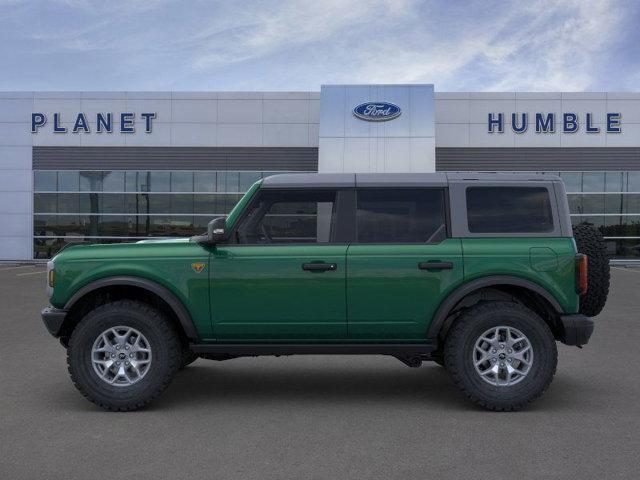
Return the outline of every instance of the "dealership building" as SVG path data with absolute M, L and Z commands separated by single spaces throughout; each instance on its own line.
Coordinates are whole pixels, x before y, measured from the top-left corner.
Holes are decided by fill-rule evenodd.
M 325 85 L 320 92 L 0 92 L 0 260 L 48 259 L 67 243 L 134 241 L 151 237 L 187 236 L 202 231 L 211 218 L 227 214 L 243 193 L 257 179 L 277 172 L 361 172 L 520 171 L 558 174 L 565 180 L 573 223 L 590 222 L 603 232 L 611 258 L 627 262 L 640 258 L 640 93 L 608 92 L 580 93 L 552 92 L 434 92 L 434 85 Z

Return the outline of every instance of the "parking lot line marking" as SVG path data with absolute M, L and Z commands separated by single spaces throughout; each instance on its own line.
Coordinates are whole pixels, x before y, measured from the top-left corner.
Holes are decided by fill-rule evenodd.
M 46 270 L 43 270 L 35 272 L 21 273 L 20 273 L 15 276 L 22 276 L 33 275 L 37 274 L 46 273 Z
M 617 270 L 630 272 L 635 273 L 640 273 L 640 269 L 630 268 L 612 267 L 610 268 Z
M 17 266 L 5 268 L 0 269 L 0 273 L 2 271 L 4 271 L 19 269 L 33 267 L 32 265 L 24 265 L 20 266 Z

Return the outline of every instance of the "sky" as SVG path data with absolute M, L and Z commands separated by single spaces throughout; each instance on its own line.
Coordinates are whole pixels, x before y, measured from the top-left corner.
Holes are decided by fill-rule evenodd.
M 239 0 L 217 1 L 191 0 L 0 0 L 0 90 L 94 91 L 98 90 L 207 91 L 317 91 L 323 83 L 434 83 L 437 91 L 639 91 L 640 83 L 640 0 L 417 1 L 413 0 Z

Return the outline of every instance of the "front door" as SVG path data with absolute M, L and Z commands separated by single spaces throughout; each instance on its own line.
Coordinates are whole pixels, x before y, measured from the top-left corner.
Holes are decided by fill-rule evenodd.
M 423 341 L 433 314 L 444 297 L 463 277 L 461 239 L 448 238 L 447 232 L 445 188 L 374 189 L 357 190 L 357 223 L 356 241 L 349 246 L 347 257 L 347 287 L 349 338 L 356 340 L 380 341 L 391 340 Z
M 211 308 L 216 339 L 225 340 L 249 341 L 272 340 L 322 340 L 347 338 L 345 288 L 347 243 L 340 244 L 336 229 L 338 192 L 330 189 L 280 190 L 261 189 L 231 234 L 230 244 L 216 246 L 211 255 Z

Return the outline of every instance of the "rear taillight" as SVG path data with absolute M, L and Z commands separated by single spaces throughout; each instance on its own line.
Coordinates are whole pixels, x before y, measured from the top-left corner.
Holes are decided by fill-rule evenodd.
M 577 254 L 575 258 L 576 258 L 576 293 L 583 295 L 587 293 L 588 287 L 588 259 L 587 255 L 581 254 Z

